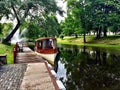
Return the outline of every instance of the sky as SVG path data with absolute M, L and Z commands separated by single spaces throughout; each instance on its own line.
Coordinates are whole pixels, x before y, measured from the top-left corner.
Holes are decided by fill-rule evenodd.
M 65 12 L 66 12 L 67 8 L 66 10 L 67 5 L 66 1 L 65 3 L 64 0 L 56 0 L 58 6 Z M 10 22 L 14 24 L 13 26 L 15 26 L 17 21 L 15 20 L 9 20 L 4 17 L 3 17 L 1 21 L 0 19 L 0 23 L 6 23 Z M 15 34 L 13 38 L 12 39 L 12 43 L 14 43 L 18 40 L 20 40 L 18 33 L 19 35 L 19 29 Z M 63 14 L 63 17 L 61 16 L 57 13 L 56 18 L 57 16 L 58 22 L 59 22 L 63 21 L 66 16 L 66 13 Z
M 64 19 L 65 16 L 66 18 L 67 6 L 67 2 L 64 2 L 64 0 L 57 0 L 57 4 L 61 9 L 62 7 L 62 9 L 65 13 L 64 12 L 63 17 L 58 14 L 56 16 L 59 22 L 63 21 Z
M 67 8 L 66 10 L 67 6 L 67 2 L 64 2 L 64 0 L 56 0 L 58 6 L 65 12 L 66 12 Z M 56 18 L 57 16 L 58 22 L 59 22 L 63 21 L 66 16 L 66 13 L 63 14 L 63 17 L 61 16 L 57 13 Z M 0 20 L 0 23 L 4 23 L 7 22 L 5 23 L 9 22 L 13 23 L 13 21 L 9 20 L 4 17 Z M 16 23 L 16 20 L 14 20 L 14 23 Z

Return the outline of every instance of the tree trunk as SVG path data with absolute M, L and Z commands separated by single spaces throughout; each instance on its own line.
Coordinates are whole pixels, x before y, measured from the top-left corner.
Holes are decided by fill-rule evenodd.
M 97 32 L 93 31 L 94 35 L 96 35 L 96 33 Z
M 105 26 L 103 31 L 104 33 L 104 37 L 107 37 L 107 27 Z
M 75 38 L 78 38 L 78 36 L 79 35 L 75 34 Z
M 96 29 L 96 37 L 98 40 L 99 35 L 99 31 L 98 33 L 99 29 L 97 27 Z
M 21 25 L 20 22 L 18 22 L 14 29 L 12 31 L 3 41 L 3 43 L 8 43 L 11 39 L 20 26 Z
M 101 27 L 99 25 L 99 28 L 96 28 L 97 34 L 96 38 L 99 39 L 101 38 Z
M 11 8 L 12 8 L 16 18 L 18 23 L 17 24 L 13 30 L 11 32 L 3 41 L 3 43 L 8 43 L 11 39 L 20 26 L 21 24 L 16 11 L 13 4 L 12 3 Z

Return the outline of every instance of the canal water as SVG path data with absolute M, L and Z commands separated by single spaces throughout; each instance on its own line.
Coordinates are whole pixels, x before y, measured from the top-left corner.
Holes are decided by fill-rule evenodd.
M 57 73 L 57 78 L 61 80 L 66 88 L 66 90 L 120 90 L 120 51 L 118 51 L 110 49 L 109 50 L 102 48 L 101 48 L 83 47 L 70 45 L 59 45 L 59 49 L 60 53 L 57 56 L 56 61 L 55 59 L 55 64 L 54 68 Z

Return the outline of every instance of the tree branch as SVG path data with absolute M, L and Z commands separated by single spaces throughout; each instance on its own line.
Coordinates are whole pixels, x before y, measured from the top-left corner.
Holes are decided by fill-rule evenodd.
M 11 5 L 12 8 L 15 14 L 16 20 L 17 18 L 18 23 L 20 23 L 20 21 L 18 17 L 17 13 L 13 5 Z

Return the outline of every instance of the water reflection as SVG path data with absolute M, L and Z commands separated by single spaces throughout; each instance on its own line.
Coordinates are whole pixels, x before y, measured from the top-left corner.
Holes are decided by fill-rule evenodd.
M 57 74 L 57 79 L 59 79 L 65 82 L 67 78 L 66 77 L 66 73 L 65 64 L 61 62 L 62 60 L 62 58 L 60 58 L 60 52 L 59 52 L 56 57 L 56 59 L 54 63 L 54 69 Z
M 98 48 L 100 49 L 84 47 L 70 46 L 64 46 L 64 45 L 59 47 L 61 53 L 59 53 L 58 57 L 55 64 L 58 68 L 57 67 L 55 71 L 56 71 L 59 78 L 60 79 L 62 80 L 67 90 L 119 90 L 120 86 L 120 54 L 116 53 L 106 52 L 105 50 Z

